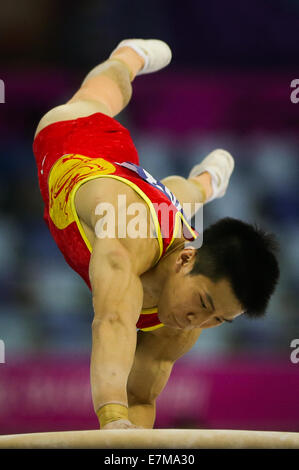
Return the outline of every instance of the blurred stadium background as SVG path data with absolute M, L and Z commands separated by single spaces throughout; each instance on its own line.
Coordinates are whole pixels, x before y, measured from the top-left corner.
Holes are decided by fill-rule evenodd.
M 0 4 L 0 77 L 5 83 L 5 103 L 0 105 L 0 337 L 5 343 L 5 363 L 0 364 L 0 434 L 10 433 L 98 428 L 93 412 L 89 384 L 89 367 L 92 309 L 89 291 L 82 281 L 65 263 L 42 219 L 42 206 L 32 148 L 32 140 L 37 122 L 47 110 L 69 99 L 91 68 L 105 59 L 121 39 L 133 37 L 164 39 L 173 48 L 173 61 L 168 68 L 156 74 L 139 77 L 133 83 L 133 100 L 117 119 L 130 130 L 144 168 L 158 178 L 175 173 L 187 176 L 189 169 L 213 149 L 223 147 L 235 156 L 236 166 L 226 197 L 206 206 L 204 212 L 204 227 L 223 216 L 233 216 L 275 232 L 281 245 L 281 280 L 264 320 L 241 319 L 204 332 L 191 352 L 176 365 L 168 385 L 158 401 L 157 427 L 188 427 L 299 431 L 299 364 L 291 362 L 291 341 L 299 336 L 298 286 L 299 272 L 299 201 L 298 197 L 299 151 L 298 128 L 299 105 L 291 102 L 291 81 L 298 77 L 299 0 L 203 1 L 154 0 L 150 2 L 111 0 L 86 0 L 82 2 L 50 0 L 11 0 Z

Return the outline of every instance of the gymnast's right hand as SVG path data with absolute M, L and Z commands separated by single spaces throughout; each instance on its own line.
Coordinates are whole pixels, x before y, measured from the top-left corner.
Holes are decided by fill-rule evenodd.
M 118 419 L 120 420 L 113 421 L 107 424 L 102 428 L 101 427 L 102 430 L 119 429 L 142 429 L 144 428 L 135 425 L 128 420 L 124 419 Z

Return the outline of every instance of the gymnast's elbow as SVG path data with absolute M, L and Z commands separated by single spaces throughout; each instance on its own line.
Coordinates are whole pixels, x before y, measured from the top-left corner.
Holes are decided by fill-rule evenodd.
M 93 334 L 99 333 L 101 331 L 120 331 L 124 334 L 128 334 L 131 329 L 135 332 L 136 328 L 136 323 L 139 315 L 136 311 L 136 315 L 133 315 L 131 310 L 124 307 L 120 308 L 119 302 L 115 302 L 115 306 L 112 302 L 109 306 L 103 306 L 102 302 L 97 303 L 94 299 L 93 301 L 94 307 L 94 316 L 91 325 Z
M 110 310 L 106 312 L 101 312 L 101 314 L 95 314 L 91 325 L 93 330 L 97 331 L 96 330 L 103 326 L 107 325 L 108 326 L 112 326 L 112 327 L 122 323 L 122 319 L 120 314 L 117 312 L 112 311 L 114 310 Z

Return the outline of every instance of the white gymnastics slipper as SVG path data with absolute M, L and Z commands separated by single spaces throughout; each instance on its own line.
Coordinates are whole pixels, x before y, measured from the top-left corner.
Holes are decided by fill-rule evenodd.
M 110 56 L 114 53 L 120 48 L 125 46 L 131 48 L 141 56 L 145 61 L 144 67 L 139 71 L 137 75 L 140 75 L 155 72 L 167 66 L 170 62 L 172 58 L 172 53 L 170 48 L 164 41 L 153 39 L 127 39 L 120 42 L 118 46 L 113 51 Z
M 212 183 L 213 195 L 205 202 L 209 202 L 214 199 L 223 197 L 226 191 L 229 181 L 229 180 L 234 168 L 234 160 L 231 154 L 224 150 L 220 149 L 216 149 L 207 156 L 201 163 L 194 166 L 189 174 L 189 178 L 195 177 L 199 175 L 204 172 L 209 172 L 212 178 Z

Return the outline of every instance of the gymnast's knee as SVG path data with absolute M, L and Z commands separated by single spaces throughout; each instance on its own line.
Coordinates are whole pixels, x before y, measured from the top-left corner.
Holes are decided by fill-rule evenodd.
M 132 94 L 132 88 L 129 76 L 129 72 L 125 65 L 119 61 L 115 60 L 110 60 L 111 64 L 106 65 L 98 74 L 87 76 L 80 88 L 71 99 L 68 103 L 72 103 L 80 101 L 90 101 L 104 105 L 108 109 L 111 116 L 117 115 L 130 101 Z
M 128 67 L 121 60 L 115 59 L 109 59 L 110 67 L 105 70 L 104 75 L 112 79 L 118 86 L 120 90 L 123 97 L 124 102 L 124 106 L 126 106 L 130 100 L 132 96 L 132 87 L 130 77 L 130 73 Z

